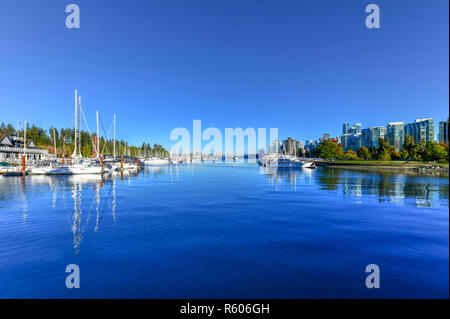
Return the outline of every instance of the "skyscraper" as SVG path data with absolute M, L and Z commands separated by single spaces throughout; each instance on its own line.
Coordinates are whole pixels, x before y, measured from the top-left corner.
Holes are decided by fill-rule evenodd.
M 377 148 L 379 145 L 379 138 L 384 139 L 386 135 L 386 127 L 380 126 L 382 127 L 373 127 L 361 130 L 361 146 L 365 146 L 366 148 L 375 147 Z
M 295 156 L 296 154 L 296 144 L 297 146 L 296 140 L 295 140 L 290 137 L 288 139 L 283 141 L 282 146 L 282 147 L 284 154 L 289 155 Z
M 434 120 L 431 118 L 427 118 L 423 119 L 416 119 L 415 122 L 406 124 L 404 128 L 404 134 L 410 136 L 414 136 L 415 143 L 424 142 L 434 141 L 434 131 L 435 133 L 434 124 Z
M 445 121 L 441 121 L 439 124 L 439 142 L 442 143 L 449 144 L 449 118 Z
M 342 134 L 348 134 L 349 132 L 349 125 L 350 124 L 347 123 L 343 124 L 343 130 Z
M 394 146 L 397 151 L 398 151 L 402 148 L 404 141 L 404 122 L 389 122 L 387 128 L 387 135 L 390 141 L 390 145 Z

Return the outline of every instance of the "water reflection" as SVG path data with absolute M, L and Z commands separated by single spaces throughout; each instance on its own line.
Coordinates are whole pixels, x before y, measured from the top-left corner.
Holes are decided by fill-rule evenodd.
M 420 207 L 430 207 L 434 206 L 438 203 L 443 206 L 448 206 L 449 190 L 448 180 L 446 178 L 414 175 L 407 175 L 384 172 L 368 172 L 321 168 L 316 170 L 302 169 L 278 169 L 274 168 L 270 169 L 261 167 L 259 173 L 267 176 L 268 184 L 276 190 L 280 190 L 280 186 L 285 185 L 284 190 L 288 190 L 297 191 L 299 185 L 303 185 L 306 183 L 313 183 L 318 185 L 319 189 L 329 191 L 337 191 L 341 190 L 344 196 L 352 196 L 356 198 L 360 198 L 364 196 L 376 196 L 379 202 L 388 202 L 412 205 Z
M 292 169 L 286 168 L 282 169 L 278 169 L 274 167 L 269 168 L 260 166 L 259 168 L 260 174 L 266 175 L 267 179 L 267 185 L 272 186 L 276 189 L 274 190 L 285 189 L 292 190 L 293 192 L 297 191 L 297 185 L 312 184 L 313 180 L 313 170 L 309 169 Z
M 0 209 L 21 214 L 12 216 L 25 228 L 30 219 L 37 216 L 41 217 L 46 213 L 47 207 L 53 212 L 64 211 L 67 221 L 68 227 L 73 237 L 73 249 L 75 254 L 79 253 L 84 235 L 89 229 L 96 233 L 102 229 L 102 219 L 107 217 L 113 227 L 117 223 L 117 184 L 127 187 L 142 178 L 153 180 L 164 179 L 168 183 L 178 184 L 189 180 L 189 176 L 196 175 L 197 171 L 205 168 L 200 165 L 172 165 L 149 167 L 142 171 L 120 172 L 104 180 L 98 175 L 4 177 L 0 181 Z M 322 191 L 336 193 L 360 203 L 371 198 L 381 202 L 397 203 L 401 205 L 413 205 L 419 207 L 430 207 L 438 205 L 448 207 L 449 191 L 448 180 L 444 178 L 373 172 L 367 172 L 320 168 L 316 170 L 306 169 L 280 169 L 259 167 L 259 173 L 263 175 L 266 186 L 277 191 L 298 192 L 308 191 L 312 194 Z M 253 175 L 256 171 L 250 166 L 248 173 Z M 30 215 L 31 211 L 37 215 Z M 207 169 L 217 169 L 213 167 Z
M 78 255 L 84 234 L 90 226 L 89 223 L 92 212 L 95 211 L 95 223 L 93 226 L 94 233 L 99 231 L 101 219 L 105 212 L 111 212 L 113 222 L 116 222 L 116 176 L 105 180 L 99 175 L 48 176 L 38 175 L 37 176 L 17 177 L 3 178 L 0 183 L 0 209 L 2 204 L 8 200 L 18 203 L 21 214 L 21 219 L 22 225 L 26 225 L 28 215 L 30 209 L 28 203 L 29 201 L 37 205 L 40 214 L 45 212 L 45 196 L 43 193 L 49 194 L 50 206 L 53 210 L 60 209 L 64 210 L 73 238 L 73 245 L 74 253 Z M 69 192 L 70 196 L 66 196 Z

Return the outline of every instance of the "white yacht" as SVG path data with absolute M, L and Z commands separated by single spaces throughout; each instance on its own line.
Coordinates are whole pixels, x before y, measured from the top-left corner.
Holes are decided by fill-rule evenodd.
M 99 165 L 94 163 L 79 163 L 81 164 L 63 165 L 65 164 L 53 166 L 55 165 L 46 166 L 38 167 L 40 166 L 32 167 L 30 169 L 31 174 L 36 175 L 66 175 L 89 174 L 106 174 L 111 170 L 105 166 L 103 168 Z
M 303 161 L 298 159 L 284 158 L 269 158 L 267 159 L 263 159 L 260 163 L 262 166 L 267 167 L 288 168 L 316 168 L 315 162 L 311 161 Z
M 169 160 L 167 159 L 163 159 L 152 157 L 154 158 L 151 158 L 144 160 L 144 165 L 149 166 L 156 166 L 169 164 Z

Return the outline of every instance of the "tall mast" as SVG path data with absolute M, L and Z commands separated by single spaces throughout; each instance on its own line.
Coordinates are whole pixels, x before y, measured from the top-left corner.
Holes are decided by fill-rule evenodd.
M 57 158 L 56 142 L 56 135 L 55 133 L 56 129 L 54 129 L 53 132 L 54 145 L 55 159 Z
M 77 91 L 75 88 L 75 123 L 74 140 L 74 151 L 72 156 L 75 157 L 77 157 L 77 117 L 78 111 L 77 106 L 78 100 L 77 95 Z
M 78 121 L 79 119 L 79 124 L 78 128 L 79 128 L 78 132 L 79 136 L 78 140 L 79 140 L 78 146 L 79 156 L 82 157 L 81 152 L 81 96 L 78 97 L 79 105 L 79 115 Z
M 98 109 L 96 112 L 97 129 L 96 144 L 96 148 L 97 158 L 100 158 L 100 153 L 99 155 L 100 146 L 99 148 L 100 143 L 99 136 L 99 118 Z
M 114 119 L 113 121 L 114 125 L 113 123 L 114 128 L 113 143 L 113 156 L 115 159 L 116 155 L 116 146 L 115 131 L 116 115 L 114 112 Z
M 24 148 L 23 146 L 24 153 L 24 157 L 26 154 L 26 134 L 27 126 L 26 121 L 25 119 L 24 126 Z

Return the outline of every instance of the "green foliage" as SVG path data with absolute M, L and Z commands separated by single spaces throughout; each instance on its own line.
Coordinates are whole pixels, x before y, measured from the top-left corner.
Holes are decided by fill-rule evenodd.
M 357 153 L 358 157 L 366 160 L 370 159 L 372 156 L 369 150 L 364 146 L 362 146 L 358 151 Z
M 354 151 L 350 149 L 344 154 L 343 159 L 350 160 L 358 160 L 360 159 L 356 152 L 354 152 Z
M 376 159 L 377 157 L 377 148 L 373 146 L 372 146 L 367 150 L 369 150 L 371 157 L 372 158 Z
M 448 162 L 449 158 L 448 145 L 444 144 L 440 144 L 435 142 L 428 142 L 426 145 L 424 150 L 421 156 L 424 160 L 429 161 Z
M 379 138 L 379 146 L 376 152 L 376 154 L 375 158 L 382 161 L 387 161 L 391 160 L 391 152 L 396 149 L 394 147 L 390 145 L 389 140 L 389 139 L 384 140 L 386 139 Z
M 410 158 L 410 156 L 407 150 L 403 149 L 400 153 L 401 159 L 406 160 Z
M 415 158 L 417 149 L 414 138 L 413 136 L 405 135 L 404 140 L 404 142 L 402 150 L 404 150 L 406 151 L 408 155 L 408 159 L 412 159 Z
M 335 140 L 331 139 L 324 141 L 320 143 L 316 150 L 316 156 L 326 159 L 338 159 L 342 158 L 344 154 L 343 149 L 339 146 Z
M 55 132 L 56 143 L 58 156 L 70 156 L 74 150 L 74 129 L 70 128 L 58 129 L 51 127 L 47 130 L 34 125 L 30 126 L 28 123 L 26 135 L 28 140 L 32 140 L 37 146 L 50 148 L 52 153 L 54 150 L 54 144 L 53 137 Z M 126 155 L 130 156 L 161 157 L 168 157 L 168 152 L 159 144 L 154 144 L 153 148 L 147 143 L 143 143 L 141 147 L 130 145 L 125 140 L 116 140 L 116 156 Z M 94 155 L 95 151 L 91 137 L 89 133 L 85 131 L 81 131 L 77 143 L 81 144 L 81 152 L 83 157 L 90 157 Z M 99 141 L 100 146 L 99 149 L 100 154 L 107 155 L 113 155 L 114 146 L 113 140 L 107 140 L 100 136 Z M 23 136 L 23 129 L 17 132 L 11 124 L 6 125 L 2 122 L 0 125 L 0 134 L 11 135 L 16 135 Z M 92 139 L 97 135 L 94 133 Z
M 402 157 L 402 155 L 394 149 L 393 148 L 390 152 L 390 156 L 392 160 L 400 160 Z

